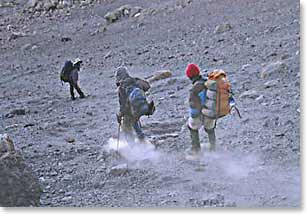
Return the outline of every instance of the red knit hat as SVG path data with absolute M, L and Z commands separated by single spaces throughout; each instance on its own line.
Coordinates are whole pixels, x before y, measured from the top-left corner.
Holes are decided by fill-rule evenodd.
M 188 64 L 188 65 L 186 69 L 186 76 L 190 78 L 192 78 L 199 75 L 200 74 L 200 70 L 198 66 L 195 64 Z

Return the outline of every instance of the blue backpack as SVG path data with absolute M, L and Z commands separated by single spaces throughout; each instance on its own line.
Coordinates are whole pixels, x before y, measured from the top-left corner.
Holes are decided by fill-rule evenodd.
M 144 91 L 137 87 L 135 87 L 129 94 L 128 100 L 129 100 L 130 105 L 131 109 L 131 113 L 135 116 L 139 117 L 143 115 L 147 115 L 149 111 L 149 108 Z

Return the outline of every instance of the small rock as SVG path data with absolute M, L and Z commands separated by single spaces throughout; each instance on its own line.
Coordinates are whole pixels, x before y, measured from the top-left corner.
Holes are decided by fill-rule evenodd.
M 5 129 L 6 130 L 10 129 L 17 128 L 22 125 L 20 124 L 11 124 L 13 125 L 6 126 Z
M 265 78 L 270 78 L 268 77 L 277 78 L 281 76 L 281 75 L 283 76 L 287 73 L 289 69 L 288 65 L 283 62 L 279 61 L 272 63 L 264 67 L 261 73 L 260 77 L 264 79 Z
M 28 112 L 30 111 L 24 108 L 19 108 L 21 109 L 16 109 L 12 110 L 9 114 L 6 115 L 26 115 L 26 113 L 30 113 Z
M 242 66 L 241 70 L 245 70 L 244 71 L 251 67 L 251 64 L 246 64 Z
M 259 95 L 261 96 L 258 96 L 255 100 L 259 102 L 263 101 L 264 97 L 264 95 Z
M 33 45 L 31 49 L 33 51 L 39 48 L 38 47 L 37 45 Z
M 69 137 L 64 140 L 69 143 L 74 143 L 75 141 L 75 139 L 70 137 Z
M 106 59 L 111 57 L 112 55 L 112 51 L 110 51 L 103 57 Z
M 0 3 L 0 8 L 9 7 L 13 7 L 14 6 L 14 2 L 5 2 L 7 3 L 3 2 L 5 3 Z
M 55 171 L 53 171 L 48 174 L 51 176 L 57 176 L 59 174 Z
M 21 50 L 24 51 L 30 48 L 31 44 L 29 43 L 26 44 L 21 47 Z
M 90 116 L 93 116 L 94 115 L 93 112 L 89 111 L 87 111 L 86 114 Z
M 114 23 L 115 22 L 121 19 L 121 18 L 126 16 L 126 17 L 130 15 L 131 13 L 132 7 L 129 5 L 124 5 L 118 8 L 113 11 L 107 13 L 104 17 L 106 20 L 108 24 Z
M 47 122 L 44 122 L 40 127 L 43 129 L 45 129 L 49 127 L 51 125 Z
M 142 14 L 140 13 L 136 13 L 133 17 L 137 18 L 138 17 Z
M 276 133 L 275 136 L 278 137 L 282 137 L 286 135 L 283 133 Z
M 69 37 L 62 37 L 61 40 L 61 42 L 67 42 L 73 40 Z
M 35 7 L 39 1 L 40 0 L 30 0 L 27 2 L 27 6 L 31 8 Z
M 47 11 L 56 9 L 58 2 L 56 1 L 46 1 L 43 6 L 44 10 Z
M 72 194 L 72 192 L 65 192 L 64 195 L 67 196 L 71 196 Z
M 167 59 L 172 59 L 176 57 L 173 55 L 171 55 L 167 57 L 169 58 Z
M 214 32 L 218 34 L 221 33 L 228 31 L 232 29 L 232 26 L 230 24 L 226 23 L 227 24 L 221 24 L 217 26 L 216 27 Z
M 98 31 L 101 33 L 103 33 L 107 31 L 107 28 L 104 26 L 101 27 L 101 29 L 100 27 Z
M 62 179 L 64 183 L 65 182 L 69 182 L 72 181 L 72 177 L 73 179 L 72 175 L 67 174 L 65 175 L 64 175 Z
M 26 34 L 21 32 L 11 32 L 13 33 L 9 36 L 8 41 L 14 40 L 18 38 L 26 36 Z
M 270 123 L 270 120 L 268 119 L 264 121 L 263 125 L 264 127 L 268 127 Z
M 160 71 L 156 73 L 153 77 L 149 78 L 148 80 L 150 83 L 156 81 L 157 81 L 168 78 L 172 76 L 172 72 L 168 70 L 163 70 L 165 71 Z
M 72 201 L 73 197 L 71 196 L 68 196 L 64 197 L 60 200 L 63 202 L 68 202 Z
M 136 7 L 131 8 L 130 15 L 132 17 L 139 17 L 141 15 L 141 11 L 144 9 L 141 7 L 136 6 Z
M 62 1 L 63 7 L 71 7 L 71 3 L 72 5 L 71 1 L 67 0 L 64 0 Z
M 103 165 L 99 167 L 98 167 L 96 171 L 99 173 L 104 172 L 106 171 L 106 167 L 107 166 Z
M 108 24 L 115 22 L 118 18 L 117 15 L 113 12 L 108 12 L 104 17 L 106 20 Z
M 244 92 L 238 97 L 242 99 L 246 98 L 255 99 L 259 96 L 257 92 L 254 90 L 249 90 Z
M 271 80 L 264 83 L 265 88 L 270 88 L 276 86 L 278 84 L 278 80 Z
M 123 175 L 127 173 L 128 171 L 128 165 L 126 164 L 122 164 L 115 166 L 111 168 L 108 172 L 108 173 L 113 175 L 116 176 Z
M 35 126 L 35 124 L 33 123 L 28 123 L 24 125 L 24 128 Z
M 281 56 L 281 60 L 284 60 L 289 58 L 291 56 L 287 54 L 285 54 Z

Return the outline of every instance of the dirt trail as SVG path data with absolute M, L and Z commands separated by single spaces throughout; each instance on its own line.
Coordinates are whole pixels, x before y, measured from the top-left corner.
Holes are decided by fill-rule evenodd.
M 34 16 L 23 12 L 25 0 L 13 7 L 0 7 L 0 69 L 1 73 L 0 88 L 0 133 L 8 133 L 16 143 L 16 148 L 22 152 L 27 162 L 39 178 L 44 189 L 40 206 L 154 207 L 210 207 L 214 206 L 261 207 L 301 207 L 300 139 L 299 130 L 300 113 L 299 26 L 299 2 L 289 0 L 263 1 L 222 0 L 210 1 L 177 1 L 173 0 L 159 1 L 116 0 L 95 2 L 84 6 L 77 5 L 71 8 Z M 204 152 L 200 161 L 189 161 L 184 158 L 184 150 L 190 146 L 189 135 L 185 125 L 187 117 L 187 93 L 191 84 L 184 75 L 185 66 L 191 62 L 199 64 L 203 71 L 219 68 L 226 70 L 229 75 L 243 119 L 239 119 L 237 115 L 224 117 L 217 123 L 217 151 L 213 153 Z M 142 119 L 144 131 L 157 149 L 139 146 L 132 150 L 124 150 L 121 157 L 106 148 L 117 131 L 116 113 L 118 106 L 113 70 L 119 65 L 126 65 L 133 76 L 149 77 L 159 70 L 168 69 L 174 74 L 171 78 L 153 82 L 149 97 L 157 102 L 157 110 L 152 117 Z M 65 60 L 79 57 L 85 61 L 80 76 L 81 87 L 89 97 L 85 99 L 69 100 L 69 87 L 59 82 L 59 71 Z M 142 7 L 142 12 L 136 17 L 125 17 L 107 26 L 103 15 L 125 4 Z M 112 166 L 128 163 L 128 170 L 122 175 L 113 175 Z M 216 29 L 226 24 L 230 24 L 231 28 L 219 33 Z M 12 32 L 22 32 L 26 35 L 15 38 Z M 206 143 L 206 135 L 201 131 L 202 142 Z M 15 109 L 23 109 L 22 114 L 14 114 Z M 66 138 L 73 138 L 76 142 L 68 143 Z

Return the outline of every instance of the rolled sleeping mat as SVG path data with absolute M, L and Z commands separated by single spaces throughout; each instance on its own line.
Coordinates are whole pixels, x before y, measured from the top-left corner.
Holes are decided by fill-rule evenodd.
M 215 110 L 216 108 L 216 101 L 214 100 L 207 99 L 204 106 L 206 106 L 204 107 L 211 110 Z
M 216 91 L 211 90 L 207 90 L 206 97 L 207 95 L 207 98 L 212 100 L 216 100 L 216 95 L 217 95 Z
M 207 80 L 205 84 L 206 87 L 210 90 L 216 91 L 217 89 L 216 81 L 212 80 Z

